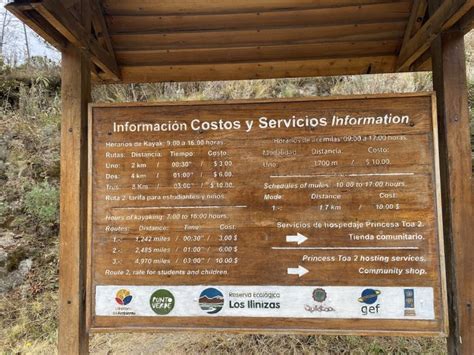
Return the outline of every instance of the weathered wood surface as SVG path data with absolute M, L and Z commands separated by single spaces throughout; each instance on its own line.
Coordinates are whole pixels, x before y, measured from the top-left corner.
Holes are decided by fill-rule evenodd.
M 314 59 L 259 62 L 229 63 L 217 63 L 210 65 L 201 64 L 187 65 L 139 66 L 122 66 L 121 71 L 123 82 L 158 82 L 163 80 L 172 81 L 194 81 L 217 80 L 234 80 L 257 79 L 291 77 L 300 77 L 350 74 L 357 75 L 376 73 L 391 73 L 396 61 L 396 56 L 380 56 L 372 57 L 367 57 Z
M 117 15 L 111 14 L 107 16 L 110 32 L 114 34 L 125 33 L 142 33 L 215 30 L 258 29 L 287 26 L 319 26 L 393 22 L 406 20 L 410 13 L 410 1 L 399 1 L 397 2 L 368 4 L 364 5 L 349 5 L 335 9 L 329 8 L 288 9 L 284 11 L 270 11 L 248 12 L 243 11 L 234 13 L 207 13 L 200 14 L 188 13 L 180 15 L 173 15 L 161 14 Z
M 396 0 L 294 0 L 290 1 L 286 0 L 277 0 L 249 2 L 245 0 L 241 0 L 230 2 L 222 2 L 191 0 L 182 1 L 178 3 L 171 0 L 159 1 L 161 2 L 136 0 L 123 2 L 119 2 L 112 0 L 104 0 L 103 3 L 107 15 L 148 15 L 152 14 L 161 15 L 171 15 L 204 14 L 227 13 L 233 14 L 241 12 L 247 12 L 284 11 L 293 10 L 330 8 L 337 10 L 342 7 L 349 6 L 358 6 L 362 7 L 374 4 L 385 4 L 397 2 L 408 2 L 405 0 L 400 1 Z
M 428 51 L 431 43 L 438 34 L 455 26 L 462 26 L 466 31 L 472 27 L 472 9 L 474 0 L 448 0 L 430 17 L 426 15 L 427 0 L 336 0 L 303 0 L 241 1 L 223 2 L 188 0 L 177 3 L 173 1 L 123 1 L 95 0 L 90 3 L 92 14 L 92 31 L 83 28 L 77 21 L 77 6 L 55 0 L 21 1 L 7 5 L 9 9 L 55 46 L 62 48 L 69 43 L 90 51 L 94 65 L 91 69 L 95 80 L 136 82 L 223 80 L 381 73 L 401 71 L 429 70 L 431 66 L 429 58 L 419 61 Z
M 225 62 L 232 63 L 259 61 L 264 62 L 270 60 L 281 61 L 296 60 L 314 57 L 314 53 L 326 53 L 326 57 L 334 57 L 351 54 L 355 57 L 363 53 L 368 56 L 385 54 L 390 55 L 401 44 L 397 38 L 390 40 L 374 40 L 355 43 L 350 41 L 337 43 L 324 43 L 290 44 L 283 46 L 287 52 L 282 52 L 282 46 L 275 45 L 262 47 L 240 45 L 224 47 L 185 49 L 172 49 L 129 51 L 117 51 L 117 56 L 121 63 L 128 66 L 173 65 L 192 65 L 217 64 Z M 384 46 L 384 50 L 379 49 L 382 43 Z
M 472 273 L 474 269 L 473 247 L 474 243 L 474 225 L 472 191 L 471 183 L 472 175 L 471 148 L 469 132 L 469 121 L 464 40 L 464 33 L 461 29 L 447 33 L 437 39 L 432 48 L 433 66 L 433 78 L 438 100 L 440 153 L 443 200 L 444 232 L 446 243 L 447 274 L 449 295 L 449 319 L 451 332 L 448 344 L 450 354 L 474 354 L 474 319 L 472 307 L 474 299 L 474 285 Z
M 440 6 L 436 10 L 431 12 L 431 16 L 413 36 L 400 50 L 399 57 L 397 63 L 397 69 L 400 71 L 408 71 L 411 65 L 430 48 L 431 44 L 436 38 L 440 34 L 444 31 L 449 29 L 473 7 L 474 0 L 447 0 L 442 2 Z
M 109 53 L 97 40 L 91 36 L 91 25 L 85 26 L 76 20 L 70 11 L 64 8 L 63 4 L 59 1 L 55 0 L 44 0 L 40 2 L 32 4 L 33 8 L 39 12 L 50 24 L 74 46 L 88 51 L 92 54 L 91 59 L 95 64 L 114 79 L 118 79 L 120 75 L 117 63 L 115 60 L 113 53 Z M 92 8 L 89 2 L 86 3 L 87 10 L 91 12 Z
M 200 103 L 140 105 L 99 105 L 91 107 L 91 217 L 90 324 L 93 330 L 175 329 L 281 330 L 347 334 L 444 334 L 446 330 L 442 250 L 440 240 L 437 179 L 432 120 L 434 114 L 430 94 L 388 97 L 316 100 L 311 99 L 255 102 Z M 135 292 L 135 286 L 174 287 L 184 285 L 232 286 L 239 287 L 262 286 L 359 287 L 358 293 L 367 287 L 427 287 L 433 290 L 434 319 L 366 319 L 362 316 L 349 320 L 334 318 L 225 316 L 205 317 L 205 312 L 186 316 L 165 317 L 133 316 L 128 317 L 95 315 L 97 302 L 114 308 L 114 293 L 107 299 L 97 295 L 96 287 L 106 285 L 132 290 L 132 308 L 144 302 L 143 295 Z M 404 124 L 333 126 L 332 115 L 377 116 L 386 114 L 410 116 Z M 261 117 L 276 119 L 293 117 L 326 117 L 329 124 L 312 128 L 280 128 L 268 129 L 257 126 Z M 169 132 L 121 132 L 117 125 L 144 123 L 169 124 L 184 124 L 180 130 Z M 241 129 L 206 130 L 192 125 L 197 118 L 201 122 L 220 121 L 239 122 Z M 365 274 L 361 268 L 392 268 L 423 270 L 426 274 L 419 275 L 404 271 L 399 276 Z M 370 235 L 414 233 L 421 237 L 416 240 L 372 240 Z M 304 234 L 308 239 L 301 246 L 311 249 L 288 249 L 288 235 Z M 352 221 L 364 224 L 359 228 L 318 226 L 318 223 L 347 223 Z M 361 256 L 371 258 L 392 257 L 400 260 L 390 262 L 357 260 Z M 287 273 L 300 265 L 308 271 L 300 276 Z M 395 227 L 364 225 L 368 221 L 393 223 Z M 134 220 L 130 215 L 154 217 L 147 221 Z M 244 128 L 248 119 L 256 124 L 248 133 Z M 351 239 L 350 234 L 369 235 L 367 239 Z M 179 272 L 173 276 L 160 276 L 154 272 Z M 339 260 L 340 256 L 355 258 L 349 263 Z M 263 187 L 272 184 L 286 184 L 291 187 Z M 414 226 L 403 226 L 404 221 L 416 222 Z M 368 153 L 374 147 L 385 152 Z M 145 228 L 163 228 L 151 232 Z M 234 227 L 226 231 L 221 225 Z M 286 143 L 276 141 L 297 139 Z
M 401 48 L 403 48 L 411 38 L 413 34 L 417 32 L 423 23 L 427 8 L 427 0 L 414 0 L 410 15 L 405 31 Z
M 80 51 L 72 47 L 68 47 L 63 51 L 62 60 L 62 110 L 61 133 L 61 186 L 60 203 L 59 298 L 59 325 L 58 350 L 60 354 L 79 354 L 88 353 L 88 335 L 86 331 L 85 316 L 86 264 L 87 232 L 86 228 L 87 204 L 87 106 L 90 101 L 90 62 Z
M 66 47 L 68 42 L 66 38 L 62 35 L 47 21 L 32 8 L 31 4 L 15 3 L 7 4 L 6 8 L 19 19 L 29 27 L 50 44 L 60 51 Z
M 19 2 L 14 2 L 6 5 L 7 9 L 17 16 L 47 41 L 61 51 L 65 49 L 68 45 L 75 47 L 87 52 L 93 62 L 101 71 L 105 73 L 104 78 L 108 80 L 119 80 L 120 74 L 108 33 L 102 11 L 98 4 L 93 4 L 87 1 L 84 9 L 82 6 L 83 2 L 78 2 L 74 8 L 68 8 L 68 3 L 55 0 L 41 0 L 43 1 Z M 80 20 L 80 13 L 87 10 L 91 15 L 91 21 L 87 26 Z M 94 25 L 101 27 L 101 36 L 97 37 L 92 34 L 92 29 Z M 95 68 L 91 66 L 93 72 Z
M 214 48 L 238 46 L 257 46 L 324 43 L 334 43 L 350 41 L 361 41 L 375 39 L 381 40 L 398 38 L 403 33 L 404 23 L 400 21 L 396 22 L 354 25 L 333 25 L 321 27 L 315 26 L 295 26 L 290 28 L 280 27 L 268 29 L 242 29 L 234 31 L 193 31 L 187 32 L 143 33 L 116 34 L 111 36 L 114 46 L 117 50 L 145 50 L 209 48 Z

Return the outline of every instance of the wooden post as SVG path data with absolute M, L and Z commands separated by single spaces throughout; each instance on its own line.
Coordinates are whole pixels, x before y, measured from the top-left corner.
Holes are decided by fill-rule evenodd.
M 71 46 L 65 49 L 62 54 L 62 111 L 61 144 L 60 245 L 60 258 L 59 323 L 59 335 L 58 348 L 59 354 L 88 354 L 88 335 L 86 331 L 85 314 L 86 253 L 87 211 L 87 120 L 88 104 L 90 100 L 90 67 L 89 60 L 83 52 Z
M 434 87 L 437 93 L 440 158 L 442 188 L 444 231 L 445 238 L 448 291 L 450 336 L 448 342 L 448 350 L 450 354 L 461 354 L 470 355 L 474 354 L 474 321 L 472 312 L 474 269 L 474 241 L 471 186 L 471 155 L 465 57 L 464 44 L 464 33 L 460 30 L 453 29 L 439 36 L 432 45 L 433 77 Z

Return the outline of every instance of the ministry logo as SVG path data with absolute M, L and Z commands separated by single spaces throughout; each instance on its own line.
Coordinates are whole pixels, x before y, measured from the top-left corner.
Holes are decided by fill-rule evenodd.
M 126 305 L 130 304 L 133 298 L 129 290 L 125 289 L 119 289 L 121 290 L 117 291 L 115 298 L 116 303 L 122 306 L 126 306 Z

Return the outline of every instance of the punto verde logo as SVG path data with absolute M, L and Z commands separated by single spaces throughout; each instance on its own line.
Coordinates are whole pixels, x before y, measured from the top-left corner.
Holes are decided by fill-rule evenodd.
M 159 289 L 152 294 L 150 298 L 150 306 L 155 313 L 159 315 L 165 315 L 170 313 L 173 309 L 175 304 L 175 300 L 173 294 L 169 291 L 165 289 Z

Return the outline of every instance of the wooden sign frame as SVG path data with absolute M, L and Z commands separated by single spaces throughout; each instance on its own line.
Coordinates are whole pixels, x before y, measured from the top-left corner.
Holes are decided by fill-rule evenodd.
M 447 318 L 448 320 L 444 255 L 443 228 L 442 222 L 439 161 L 436 112 L 436 96 L 432 93 L 417 93 L 413 94 L 363 95 L 291 99 L 269 100 L 242 100 L 211 102 L 207 101 L 189 102 L 175 102 L 108 104 L 89 104 L 89 167 L 88 190 L 88 231 L 86 313 L 86 322 L 89 332 L 132 331 L 144 331 L 148 332 L 165 331 L 187 331 L 191 330 L 260 333 L 292 333 L 346 335 L 379 335 L 384 336 L 389 335 L 412 336 L 446 336 L 448 331 Z M 429 97 L 431 101 L 431 116 L 433 147 L 433 172 L 435 200 L 435 206 L 437 217 L 437 232 L 439 244 L 440 288 L 441 298 L 439 327 L 417 331 L 407 331 L 402 328 L 386 330 L 379 329 L 378 323 L 371 320 L 358 320 L 356 329 L 344 328 L 345 319 L 339 320 L 338 326 L 330 329 L 324 327 L 325 319 L 320 319 L 319 323 L 313 322 L 318 327 L 312 328 L 308 325 L 299 329 L 295 327 L 287 329 L 279 327 L 255 327 L 250 319 L 245 321 L 240 326 L 225 327 L 227 326 L 215 327 L 204 326 L 205 320 L 201 318 L 201 322 L 193 322 L 195 326 L 166 327 L 129 325 L 117 327 L 111 326 L 112 322 L 108 322 L 109 325 L 95 326 L 92 307 L 94 293 L 92 278 L 92 256 L 94 251 L 92 247 L 93 206 L 94 202 L 92 197 L 93 185 L 93 179 L 92 175 L 94 163 L 93 154 L 93 110 L 103 108 L 162 106 L 189 106 L 218 105 L 222 106 L 236 104 L 246 104 L 298 102 L 316 102 L 346 100 L 368 100 L 394 98 L 412 98 L 414 97 Z M 417 321 L 420 328 L 427 327 L 427 322 Z M 188 318 L 182 318 L 183 323 L 191 323 Z M 298 319 L 286 319 L 287 322 L 298 322 Z

